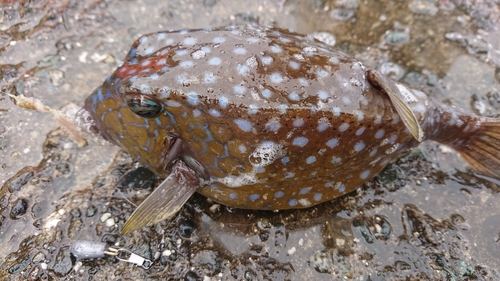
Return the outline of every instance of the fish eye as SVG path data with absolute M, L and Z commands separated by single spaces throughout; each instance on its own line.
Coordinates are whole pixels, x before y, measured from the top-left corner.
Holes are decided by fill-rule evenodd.
M 136 94 L 130 94 L 126 96 L 126 102 L 131 111 L 137 115 L 144 118 L 154 118 L 158 116 L 162 112 L 163 108 L 160 102 L 156 99 L 152 97 L 144 95 Z

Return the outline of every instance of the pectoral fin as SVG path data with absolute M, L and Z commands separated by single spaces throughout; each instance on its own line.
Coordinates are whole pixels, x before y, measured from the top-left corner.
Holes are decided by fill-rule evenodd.
M 183 161 L 177 160 L 173 165 L 171 174 L 146 198 L 132 214 L 123 227 L 120 234 L 125 235 L 135 230 L 147 225 L 151 225 L 157 222 L 170 218 L 176 214 L 190 197 L 195 193 L 199 186 L 199 180 L 196 176 L 194 171 L 187 167 Z
M 367 76 L 368 80 L 371 85 L 384 91 L 389 97 L 393 105 L 397 112 L 401 117 L 405 125 L 409 130 L 415 139 L 421 142 L 423 139 L 423 131 L 416 117 L 412 111 L 404 100 L 398 88 L 394 82 L 377 71 L 375 70 L 367 70 Z

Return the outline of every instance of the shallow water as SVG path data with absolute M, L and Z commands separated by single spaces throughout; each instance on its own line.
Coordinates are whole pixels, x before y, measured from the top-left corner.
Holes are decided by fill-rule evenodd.
M 182 1 L 37 1 L 20 3 L 2 0 L 0 18 L 0 64 L 2 93 L 0 97 L 0 216 L 0 278 L 42 280 L 62 279 L 93 280 L 181 279 L 190 280 L 329 280 L 339 278 L 358 280 L 499 280 L 500 248 L 500 202 L 498 181 L 475 175 L 454 151 L 434 143 L 424 143 L 356 192 L 310 209 L 277 213 L 237 210 L 215 205 L 199 195 L 193 197 L 174 220 L 143 229 L 123 238 L 118 236 L 119 228 L 134 209 L 123 197 L 137 203 L 149 193 L 148 189 L 117 189 L 115 185 L 135 164 L 115 147 L 94 144 L 79 149 L 48 115 L 17 108 L 6 94 L 20 94 L 41 99 L 50 106 L 59 108 L 70 102 L 80 104 L 118 66 L 136 37 L 152 31 L 250 23 L 273 24 L 303 33 L 322 32 L 340 49 L 365 63 L 437 98 L 486 116 L 498 116 L 500 112 L 500 14 L 498 1 L 453 1 L 449 0 L 377 1 L 252 1 L 247 4 L 226 0 Z M 69 245 L 81 239 L 117 243 L 137 254 L 153 258 L 164 231 L 166 246 L 160 259 L 148 271 L 112 258 L 81 262 L 69 256 Z

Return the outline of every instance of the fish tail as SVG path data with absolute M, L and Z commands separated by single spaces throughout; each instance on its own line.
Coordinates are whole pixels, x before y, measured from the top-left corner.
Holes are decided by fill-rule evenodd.
M 481 117 L 467 113 L 457 108 L 433 101 L 433 104 L 428 112 L 428 115 L 424 122 L 425 126 L 424 131 L 429 133 L 427 139 L 431 139 L 450 146 L 454 149 L 471 165 L 474 170 L 483 175 L 500 179 L 500 119 L 496 118 Z
M 480 126 L 474 134 L 470 135 L 468 139 L 459 145 L 453 146 L 472 167 L 474 169 L 481 174 L 496 178 L 500 178 L 500 119 L 488 118 L 484 120 L 484 118 L 480 118 Z

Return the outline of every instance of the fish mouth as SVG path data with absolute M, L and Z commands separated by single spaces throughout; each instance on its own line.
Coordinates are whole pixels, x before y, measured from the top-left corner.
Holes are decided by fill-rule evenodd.
M 98 126 L 95 121 L 95 117 L 85 106 L 76 113 L 75 117 L 75 121 L 76 125 L 86 133 L 92 136 L 102 138 L 110 142 L 115 143 L 109 134 L 104 130 L 100 130 Z

